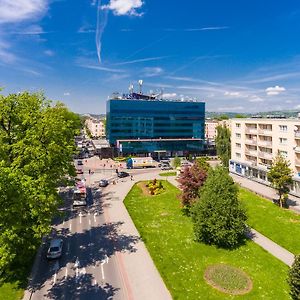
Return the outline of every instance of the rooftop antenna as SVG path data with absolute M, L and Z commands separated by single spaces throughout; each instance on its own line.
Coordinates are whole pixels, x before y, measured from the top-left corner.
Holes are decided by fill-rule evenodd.
M 143 80 L 138 80 L 139 88 L 139 93 L 142 94 L 142 90 Z
M 132 83 L 130 83 L 129 88 L 129 93 L 132 94 L 134 90 L 134 87 Z

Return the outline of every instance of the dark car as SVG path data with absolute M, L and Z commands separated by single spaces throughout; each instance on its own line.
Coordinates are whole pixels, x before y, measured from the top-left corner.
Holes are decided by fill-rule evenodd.
M 122 178 L 130 176 L 129 173 L 125 172 L 121 171 L 123 172 L 118 172 L 117 175 L 119 178 Z
M 99 181 L 99 186 L 101 187 L 105 187 L 109 184 L 108 180 L 104 179 L 103 179 Z
M 79 167 L 81 165 L 82 167 L 83 163 L 80 159 L 79 161 L 78 159 L 77 164 Z

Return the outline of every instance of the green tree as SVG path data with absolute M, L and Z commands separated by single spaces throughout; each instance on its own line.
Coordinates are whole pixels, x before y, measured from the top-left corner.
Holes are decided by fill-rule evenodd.
M 0 96 L 0 205 L 2 209 L 0 216 L 0 273 L 8 275 L 11 270 L 16 272 L 17 268 L 24 265 L 32 256 L 35 250 L 40 245 L 41 237 L 49 232 L 51 222 L 57 211 L 60 200 L 56 190 L 60 182 L 68 176 L 76 175 L 72 161 L 72 157 L 75 150 L 74 137 L 79 133 L 81 124 L 79 117 L 70 111 L 61 103 L 54 104 L 49 101 L 40 93 L 24 93 Z
M 229 166 L 229 160 L 231 157 L 231 139 L 230 141 L 231 134 L 230 129 L 225 126 L 218 125 L 216 129 L 217 129 L 216 144 L 217 155 L 219 156 L 224 167 L 228 168 Z
M 172 162 L 172 166 L 175 168 L 180 167 L 181 163 L 181 158 L 176 156 L 175 156 Z
M 288 278 L 288 282 L 290 286 L 290 295 L 293 300 L 299 300 L 300 298 L 300 255 L 297 255 L 291 268 L 289 271 Z
M 245 237 L 246 222 L 247 218 L 245 211 L 238 199 L 238 189 L 226 170 L 220 166 L 214 169 L 210 169 L 208 176 L 201 190 L 201 201 L 196 202 L 192 209 L 192 217 L 194 225 L 194 233 L 197 241 L 215 245 L 226 248 L 232 248 L 238 246 L 239 244 Z
M 290 163 L 278 153 L 278 154 L 275 158 L 272 163 L 272 165 L 268 173 L 267 172 L 267 177 L 270 182 L 272 187 L 277 190 L 277 192 L 279 196 L 279 201 L 280 207 L 286 206 L 287 204 L 286 202 L 288 194 L 290 190 L 290 187 L 293 181 L 292 180 L 292 171 L 289 166 L 290 166 Z
M 207 158 L 205 157 L 199 157 L 196 159 L 196 163 L 197 163 L 199 167 L 207 172 L 208 172 L 211 167 L 210 166 L 208 162 L 207 163 Z

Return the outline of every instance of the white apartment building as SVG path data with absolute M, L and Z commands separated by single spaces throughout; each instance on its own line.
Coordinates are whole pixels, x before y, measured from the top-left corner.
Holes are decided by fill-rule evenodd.
M 287 119 L 249 118 L 247 119 L 232 119 L 231 128 L 231 150 L 230 171 L 263 183 L 268 184 L 267 173 L 271 165 L 272 161 L 276 156 L 278 152 L 290 162 L 290 167 L 293 171 L 294 175 L 293 179 L 294 181 L 291 191 L 293 195 L 300 196 L 300 119 Z
M 91 118 L 86 119 L 85 124 L 88 129 L 93 137 L 95 138 L 100 137 L 104 137 L 105 135 L 105 126 L 103 121 L 101 120 L 90 117 Z
M 229 128 L 230 128 L 231 124 L 230 123 L 231 120 L 220 120 L 222 121 L 216 120 L 205 120 L 205 139 L 211 141 L 215 141 L 215 139 L 217 135 L 217 126 L 222 125 L 220 126 L 225 126 Z

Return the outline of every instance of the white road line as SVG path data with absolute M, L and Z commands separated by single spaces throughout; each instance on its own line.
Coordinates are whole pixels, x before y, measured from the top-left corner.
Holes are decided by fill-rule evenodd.
M 97 282 L 95 278 L 93 281 L 93 285 L 96 286 L 97 284 Z
M 65 276 L 66 278 L 68 275 L 68 269 L 66 265 Z
M 94 221 L 96 224 L 96 213 L 94 213 Z
M 55 273 L 53 277 L 53 285 L 56 283 L 57 273 Z
M 72 222 L 70 220 L 69 229 L 71 233 L 72 230 Z
M 91 227 L 91 220 L 89 218 L 89 224 Z
M 102 279 L 105 280 L 104 272 L 103 265 L 101 262 L 101 267 Z
M 90 211 L 88 211 L 88 216 L 90 216 Z
M 80 221 L 79 219 L 81 225 L 82 221 L 82 215 L 80 211 L 79 215 Z

